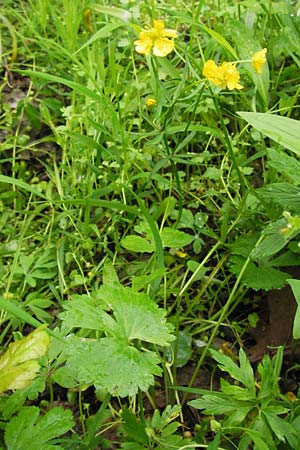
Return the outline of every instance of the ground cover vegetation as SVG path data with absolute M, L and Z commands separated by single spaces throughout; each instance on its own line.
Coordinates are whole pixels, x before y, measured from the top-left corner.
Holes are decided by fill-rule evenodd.
M 1 100 L 0 133 L 1 164 L 0 173 L 0 332 L 0 448 L 9 450 L 96 449 L 232 449 L 247 450 L 300 449 L 299 345 L 300 331 L 300 144 L 299 99 L 300 65 L 300 2 L 280 0 L 116 1 L 70 0 L 0 0 Z

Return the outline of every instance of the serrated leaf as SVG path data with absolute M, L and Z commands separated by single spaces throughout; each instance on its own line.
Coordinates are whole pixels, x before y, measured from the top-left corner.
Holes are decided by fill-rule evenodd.
M 279 379 L 279 375 L 282 361 L 280 361 L 281 357 L 281 351 L 280 348 L 278 352 L 279 362 L 276 354 L 276 359 L 275 361 L 277 366 L 278 366 L 276 371 L 273 363 L 268 355 L 264 355 L 263 360 L 259 364 L 257 369 L 260 376 L 261 383 L 260 384 L 260 388 L 257 396 L 260 400 L 268 398 L 273 398 L 279 395 L 278 383 Z
M 171 333 L 171 326 L 166 321 L 166 311 L 158 306 L 147 294 L 137 292 L 132 288 L 126 288 L 116 282 L 115 277 L 112 283 L 110 278 L 105 277 L 106 284 L 93 293 L 93 298 L 79 295 L 75 302 L 67 302 L 68 311 L 60 316 L 62 320 L 67 322 L 68 327 L 92 327 L 100 329 L 109 336 L 95 340 L 80 339 L 74 336 L 69 336 L 62 354 L 62 360 L 66 361 L 66 371 L 58 374 L 58 381 L 61 374 L 63 383 L 65 384 L 64 376 L 68 376 L 67 383 L 72 382 L 72 378 L 83 384 L 97 384 L 108 390 L 112 394 L 118 395 L 122 397 L 135 394 L 140 389 L 146 391 L 154 381 L 154 375 L 160 375 L 162 370 L 158 365 L 161 360 L 152 352 L 141 351 L 132 345 L 134 340 L 143 341 L 162 346 L 166 346 L 175 338 Z M 105 310 L 112 311 L 109 315 Z
M 63 327 L 64 331 L 69 332 L 73 328 L 85 328 L 93 330 L 103 330 L 106 322 L 107 316 L 94 299 L 87 295 L 77 295 L 73 299 L 63 303 L 63 305 L 65 312 L 60 313 L 58 317 L 63 321 Z
M 234 385 L 229 383 L 226 380 L 222 379 L 220 380 L 221 384 L 221 389 L 223 393 L 235 399 L 243 401 L 253 400 L 254 396 L 249 390 L 244 387 Z
M 240 348 L 239 353 L 239 358 L 241 375 L 240 380 L 247 388 L 250 392 L 253 397 L 254 398 L 255 398 L 256 392 L 255 379 L 253 370 L 249 360 L 248 359 L 246 355 L 246 354 L 242 348 Z
M 77 383 L 77 382 L 74 378 L 72 373 L 66 366 L 62 366 L 57 369 L 52 373 L 51 377 L 54 382 L 63 387 L 66 388 L 70 389 L 76 387 Z
M 22 390 L 17 390 L 12 393 L 8 396 L 0 396 L 0 406 L 2 413 L 2 420 L 8 421 L 11 417 L 11 416 L 15 414 L 20 410 L 24 403 L 26 399 L 27 393 L 26 389 L 20 389 Z
M 244 256 L 242 257 L 247 258 L 257 242 L 259 238 L 259 234 L 257 233 L 251 233 L 251 234 L 239 237 L 231 244 L 229 246 L 230 249 L 232 254 L 237 255 Z
M 181 406 L 177 405 L 171 406 L 173 405 L 167 405 L 163 412 L 162 412 L 160 420 L 160 424 L 157 426 L 161 429 L 163 429 L 168 423 L 176 418 L 180 415 L 181 411 Z M 153 422 L 152 421 L 152 426 L 154 426 Z
M 48 349 L 50 341 L 48 333 L 44 330 L 46 326 L 42 326 L 35 330 L 26 337 L 10 344 L 8 349 L 0 359 L 0 392 L 12 389 L 20 389 L 26 387 L 35 377 L 40 367 L 38 359 L 46 353 Z
M 104 387 L 113 395 L 123 397 L 135 395 L 140 388 L 143 391 L 147 391 L 150 385 L 154 385 L 154 375 L 161 375 L 162 370 L 158 365 L 160 362 L 159 358 L 152 352 L 143 352 L 123 342 L 118 341 L 113 338 L 103 338 L 97 341 L 83 341 L 73 338 L 71 345 L 68 351 L 70 355 L 67 360 L 66 366 L 77 379 L 80 382 L 87 385 L 96 384 Z
M 107 306 L 113 310 L 113 313 L 120 331 L 119 334 L 125 336 L 129 340 L 137 339 L 159 345 L 164 346 L 169 344 L 175 337 L 170 332 L 172 327 L 166 323 L 166 311 L 158 306 L 155 302 L 151 300 L 147 294 L 137 292 L 130 288 L 126 288 L 120 285 L 113 288 L 104 285 L 98 290 L 98 295 Z
M 218 395 L 218 396 L 213 393 L 209 393 L 202 396 L 201 398 L 189 401 L 188 404 L 193 407 L 197 409 L 203 409 L 205 414 L 222 414 L 233 413 L 238 408 L 240 408 L 243 402 L 238 401 L 233 399 L 232 400 L 226 395 L 222 396 Z
M 8 450 L 23 450 L 27 449 L 34 450 L 49 450 L 61 448 L 62 447 L 52 444 L 51 445 L 51 440 L 67 432 L 74 424 L 72 418 L 72 414 L 70 410 L 65 410 L 60 407 L 52 409 L 43 416 L 39 416 L 39 409 L 34 406 L 23 408 L 16 417 L 13 418 L 7 425 L 4 438 Z
M 123 407 L 122 410 L 122 418 L 124 422 L 122 426 L 122 430 L 124 430 L 125 434 L 136 442 L 147 445 L 148 443 L 148 437 L 145 431 L 145 427 L 136 416 L 136 415 L 125 407 Z
M 268 291 L 272 289 L 279 289 L 285 286 L 288 278 L 290 274 L 283 272 L 271 267 L 259 267 L 252 263 L 250 263 L 242 279 L 242 281 L 246 286 L 256 290 L 262 289 Z
M 253 370 L 247 357 L 243 349 L 240 347 L 239 355 L 240 367 L 228 356 L 221 353 L 212 349 L 211 348 L 210 352 L 213 358 L 218 362 L 218 366 L 221 370 L 226 372 L 234 379 L 242 383 L 246 387 L 253 398 L 255 398 L 256 394 L 255 382 Z
M 279 289 L 286 285 L 286 282 L 289 277 L 287 273 L 281 271 L 274 268 L 270 265 L 266 266 L 257 265 L 253 262 L 250 261 L 241 279 L 241 282 L 248 287 L 255 290 L 259 290 L 262 289 L 268 291 L 272 289 Z M 230 271 L 235 274 L 239 275 L 243 266 L 245 262 L 244 258 L 237 256 L 233 256 L 230 260 Z

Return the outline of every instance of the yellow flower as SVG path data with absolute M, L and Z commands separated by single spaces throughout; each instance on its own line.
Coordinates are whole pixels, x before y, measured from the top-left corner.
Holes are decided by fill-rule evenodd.
M 222 75 L 222 89 L 225 89 L 226 85 L 229 90 L 238 89 L 243 89 L 243 86 L 239 84 L 240 79 L 240 75 L 239 72 L 234 64 L 229 62 L 224 62 L 220 67 L 220 72 Z
M 157 104 L 157 100 L 154 98 L 148 98 L 146 101 L 146 106 L 148 107 L 152 107 L 156 105 Z
M 266 57 L 267 49 L 265 48 L 255 53 L 252 57 L 251 62 L 254 69 L 258 74 L 261 74 L 262 72 L 263 65 L 264 65 L 266 61 Z
M 214 84 L 221 87 L 222 89 L 226 89 L 226 86 L 230 90 L 237 89 L 241 89 L 244 87 L 239 84 L 240 79 L 240 75 L 234 63 L 227 62 L 223 62 L 221 66 L 217 66 L 215 62 L 209 59 L 205 64 L 202 72 L 205 77 Z
M 137 52 L 144 55 L 149 55 L 152 49 L 154 55 L 163 57 L 169 54 L 174 48 L 174 43 L 173 39 L 177 37 L 177 31 L 170 29 L 164 29 L 164 22 L 161 20 L 153 20 L 153 28 L 142 30 L 139 35 L 139 40 L 134 41 L 135 48 Z
M 206 78 L 214 84 L 220 87 L 221 83 L 219 68 L 213 60 L 209 60 L 205 62 L 204 67 L 202 73 L 205 77 Z

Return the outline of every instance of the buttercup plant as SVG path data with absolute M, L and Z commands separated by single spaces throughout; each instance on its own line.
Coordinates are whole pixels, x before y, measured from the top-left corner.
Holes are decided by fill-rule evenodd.
M 251 60 L 252 65 L 255 71 L 259 74 L 263 73 L 262 72 L 262 69 L 264 65 L 266 62 L 266 57 L 267 49 L 265 48 L 259 51 L 254 54 Z
M 149 97 L 146 101 L 146 106 L 150 108 L 157 105 L 157 100 L 155 98 Z
M 165 29 L 163 20 L 153 20 L 153 27 L 148 29 L 144 29 L 140 32 L 138 40 L 134 41 L 135 48 L 138 53 L 145 55 L 149 55 L 152 51 L 155 56 L 165 57 L 174 50 L 174 41 L 173 39 L 177 37 L 177 31 L 172 29 Z
M 212 60 L 208 60 L 205 64 L 202 72 L 205 77 L 211 82 L 217 86 L 219 86 L 223 89 L 226 89 L 226 87 L 230 90 L 239 89 L 243 89 L 243 86 L 239 84 L 240 79 L 240 75 L 236 67 L 235 63 L 224 62 L 219 66 Z
M 236 67 L 237 64 L 240 63 L 251 62 L 253 68 L 258 74 L 262 74 L 263 67 L 266 62 L 266 57 L 267 49 L 265 48 L 254 54 L 250 60 L 245 60 L 230 62 L 224 62 L 220 65 L 217 65 L 213 60 L 209 60 L 205 62 L 202 73 L 207 80 L 211 82 L 217 86 L 220 86 L 223 90 L 227 88 L 230 90 L 239 89 L 237 90 L 243 89 L 243 86 L 239 83 L 240 79 L 240 74 Z
M 2 381 L 0 400 L 0 449 L 15 450 L 65 449 L 182 450 L 186 448 L 275 450 L 279 448 L 300 450 L 300 412 L 298 386 L 291 384 L 292 395 L 285 395 L 291 369 L 299 379 L 298 367 L 281 366 L 283 348 L 274 359 L 265 357 L 255 374 L 246 354 L 253 356 L 253 344 L 246 339 L 246 330 L 264 317 L 260 310 L 261 291 L 282 288 L 291 276 L 279 268 L 299 264 L 299 191 L 300 187 L 298 87 L 300 66 L 297 56 L 299 16 L 293 2 L 276 2 L 265 9 L 263 0 L 209 2 L 133 1 L 98 2 L 63 0 L 6 0 L 0 23 L 6 29 L 1 38 L 2 60 L 0 143 L 2 154 L 0 173 L 0 303 Z M 199 398 L 186 406 L 188 390 L 181 397 L 176 386 L 197 386 Z M 293 338 L 299 339 L 299 295 Z M 216 366 L 227 373 L 218 390 L 211 391 L 221 378 Z M 18 42 L 18 59 L 13 58 L 14 34 Z M 299 291 L 298 280 L 290 280 L 295 296 Z M 267 68 L 267 44 L 271 65 Z M 284 14 L 281 3 L 292 12 Z

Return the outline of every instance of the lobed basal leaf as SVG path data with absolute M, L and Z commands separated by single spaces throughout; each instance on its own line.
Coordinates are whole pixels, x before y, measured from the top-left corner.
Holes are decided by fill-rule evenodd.
M 135 395 L 140 388 L 143 391 L 148 390 L 149 386 L 154 384 L 154 375 L 161 375 L 162 370 L 158 365 L 160 361 L 154 352 L 146 351 L 141 351 L 125 342 L 119 341 L 114 338 L 104 338 L 93 341 L 82 341 L 80 338 L 72 337 L 72 354 L 67 360 L 66 366 L 76 379 L 82 384 L 94 384 L 102 386 L 108 390 L 113 395 L 117 395 L 122 397 Z

